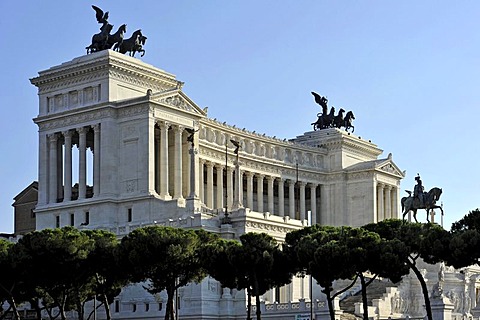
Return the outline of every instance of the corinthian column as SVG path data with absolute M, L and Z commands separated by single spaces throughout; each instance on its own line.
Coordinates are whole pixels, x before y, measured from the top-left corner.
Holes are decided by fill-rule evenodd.
M 274 182 L 275 178 L 271 176 L 268 176 L 267 179 L 268 191 L 267 189 L 268 197 L 268 210 L 272 216 L 275 212 L 274 211 Z
M 57 134 L 48 134 L 49 142 L 49 157 L 50 155 L 49 164 L 49 203 L 57 203 L 57 186 L 58 182 L 57 171 L 57 144 L 58 138 Z
M 263 201 L 263 183 L 264 175 L 262 174 L 258 174 L 257 177 L 257 207 L 258 207 L 257 211 L 260 212 L 264 212 Z
M 279 216 L 285 216 L 284 197 L 284 181 L 282 178 L 278 178 L 277 180 L 278 192 L 279 211 Z
M 65 140 L 65 147 L 64 166 L 65 170 L 64 177 L 64 201 L 71 201 L 72 191 L 72 132 L 68 130 L 62 132 Z
M 184 129 L 182 126 L 174 126 L 174 134 L 175 132 L 174 141 L 175 145 L 174 147 L 175 151 L 174 160 L 175 158 L 174 168 L 175 172 L 174 173 L 175 178 L 174 185 L 174 198 L 179 199 L 183 198 L 182 193 L 182 179 L 183 181 L 182 172 L 182 133 Z
M 94 197 L 98 197 L 100 193 L 100 158 L 101 154 L 100 139 L 100 124 L 97 124 L 93 126 L 94 132 L 94 139 L 93 158 L 93 189 Z
M 160 176 L 160 197 L 164 199 L 171 199 L 168 189 L 169 166 L 168 161 L 168 131 L 169 125 L 167 122 L 161 121 L 159 125 L 161 133 L 160 134 L 160 169 L 161 167 Z
M 206 163 L 207 171 L 207 185 L 206 200 L 206 204 L 209 208 L 213 209 L 214 204 L 213 203 L 214 198 L 213 191 L 213 165 L 210 161 Z
M 391 212 L 391 186 L 387 185 L 384 190 L 385 196 L 385 211 L 384 209 L 385 215 L 385 219 L 388 219 L 392 217 Z
M 290 218 L 295 219 L 295 181 L 291 180 L 288 180 L 289 194 L 289 214 Z
M 79 136 L 79 186 L 78 190 L 79 194 L 78 199 L 86 199 L 86 136 L 88 129 L 84 127 L 77 129 Z
M 384 220 L 384 204 L 383 197 L 384 195 L 383 186 L 381 183 L 377 183 L 377 222 Z
M 314 184 L 310 184 L 310 194 L 311 202 L 310 200 L 311 206 L 311 225 L 313 225 L 317 224 L 316 217 L 317 217 L 316 200 L 316 185 Z
M 299 181 L 300 195 L 300 211 L 299 215 L 300 221 L 301 221 L 305 220 L 306 216 L 306 212 L 305 195 L 305 186 L 306 186 L 305 182 L 301 181 L 300 183 Z
M 254 174 L 251 172 L 247 171 L 245 173 L 247 180 L 247 207 L 253 210 L 253 178 Z
M 216 165 L 215 165 L 217 176 L 217 199 L 216 208 L 223 208 L 223 202 L 224 196 L 223 191 L 224 193 L 223 186 L 223 166 L 218 164 Z

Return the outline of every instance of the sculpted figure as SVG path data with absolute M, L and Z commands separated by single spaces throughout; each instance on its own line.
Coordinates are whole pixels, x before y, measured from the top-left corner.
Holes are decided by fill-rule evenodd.
M 336 117 L 335 114 L 335 108 L 332 106 L 329 113 L 328 110 L 328 99 L 314 92 L 310 92 L 314 97 L 316 103 L 321 106 L 322 112 L 317 114 L 317 120 L 311 124 L 314 131 L 334 127 L 338 128 L 345 127 L 345 131 L 347 131 L 351 128 L 353 133 L 354 127 L 352 123 L 355 117 L 352 111 L 347 112 L 345 116 L 343 115 L 346 111 L 341 107 Z
M 422 184 L 422 181 L 418 173 L 416 178 L 415 176 L 415 180 L 417 184 L 414 187 L 414 197 L 418 199 L 419 201 L 419 206 L 424 206 L 424 188 Z
M 435 204 L 439 199 L 442 193 L 442 189 L 435 187 L 426 193 L 424 192 L 424 188 L 421 180 L 419 175 L 417 173 L 417 177 L 415 177 L 416 184 L 414 188 L 413 197 L 411 191 L 405 190 L 410 195 L 407 197 L 403 197 L 401 200 L 402 209 L 403 213 L 403 220 L 409 211 L 413 211 L 415 220 L 417 223 L 416 215 L 417 209 L 425 209 L 427 213 L 427 221 L 430 222 L 429 218 L 429 214 L 431 210 L 436 209 L 440 209 L 443 216 L 443 208 Z
M 92 8 L 95 10 L 97 22 L 101 24 L 100 33 L 93 35 L 91 44 L 86 48 L 87 54 L 103 50 L 112 49 L 124 53 L 129 52 L 132 57 L 134 56 L 135 52 L 141 52 L 143 57 L 145 51 L 143 47 L 145 44 L 147 37 L 143 36 L 140 30 L 135 31 L 131 38 L 124 40 L 124 34 L 126 31 L 126 24 L 122 24 L 114 34 L 110 34 L 114 26 L 108 22 L 109 15 L 108 11 L 104 13 L 102 9 L 92 4 Z

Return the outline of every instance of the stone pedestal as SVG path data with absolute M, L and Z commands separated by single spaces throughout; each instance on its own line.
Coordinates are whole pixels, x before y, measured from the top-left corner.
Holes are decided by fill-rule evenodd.
M 443 296 L 432 298 L 431 301 L 431 306 L 433 319 L 438 320 L 451 320 L 452 318 L 452 312 L 454 308 L 454 306 L 450 299 L 441 295 Z

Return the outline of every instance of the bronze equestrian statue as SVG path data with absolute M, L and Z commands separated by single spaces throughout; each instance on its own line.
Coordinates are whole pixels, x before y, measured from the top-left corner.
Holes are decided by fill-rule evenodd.
M 427 214 L 427 222 L 430 222 L 429 218 L 429 214 L 431 210 L 436 209 L 440 209 L 442 215 L 444 214 L 443 209 L 441 206 L 436 205 L 436 203 L 439 199 L 442 193 L 442 189 L 437 187 L 432 188 L 429 192 L 424 192 L 424 188 L 421 180 L 419 174 L 415 178 L 416 184 L 414 188 L 413 197 L 411 191 L 405 190 L 409 195 L 408 197 L 404 197 L 401 199 L 401 203 L 403 215 L 403 220 L 405 220 L 406 215 L 409 211 L 413 211 L 413 216 L 416 223 L 417 221 L 416 214 L 418 209 L 425 209 Z

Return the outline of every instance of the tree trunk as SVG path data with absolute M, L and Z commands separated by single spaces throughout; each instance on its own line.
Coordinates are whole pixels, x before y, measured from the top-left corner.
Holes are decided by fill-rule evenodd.
M 253 285 L 252 290 L 253 288 L 253 294 L 255 295 L 256 301 L 256 318 L 257 320 L 261 320 L 260 298 L 259 296 L 258 285 L 258 280 L 256 275 L 254 272 L 253 277 Z
M 110 308 L 106 294 L 102 294 L 102 298 L 105 310 L 107 320 L 111 320 L 111 313 Z
M 251 290 L 250 288 L 247 288 L 247 320 L 252 320 L 251 317 L 251 299 L 252 295 Z
M 329 310 L 330 318 L 331 320 L 335 320 L 335 312 L 333 306 L 333 302 L 331 296 L 331 283 L 329 284 L 324 286 L 324 290 L 323 291 L 325 294 L 327 299 L 327 303 Z
M 174 315 L 174 298 L 175 290 L 174 285 L 173 287 L 167 288 L 167 303 L 165 316 L 165 320 L 175 320 Z
M 257 292 L 256 297 L 256 307 L 257 305 L 256 316 L 257 320 L 261 320 L 261 311 L 260 298 Z
M 15 301 L 13 297 L 11 297 L 10 301 L 8 301 L 12 308 L 13 309 L 14 317 L 17 320 L 17 319 L 19 320 L 21 319 L 16 305 Z
M 425 280 L 413 261 L 411 261 L 407 258 L 407 262 L 410 267 L 413 271 L 417 277 L 421 285 L 422 291 L 424 297 L 425 307 L 427 314 L 427 319 L 429 320 L 433 320 L 433 318 L 431 308 L 428 291 Z
M 366 293 L 367 286 L 365 282 L 365 278 L 362 273 L 359 273 L 358 275 L 360 279 L 361 285 L 362 294 L 363 312 L 363 318 L 364 320 L 368 320 L 368 312 L 367 295 L 367 291 Z
M 37 319 L 41 319 L 41 310 L 42 310 L 39 305 L 39 300 L 37 299 L 31 299 L 33 300 L 29 300 L 30 305 L 32 306 L 36 313 Z

